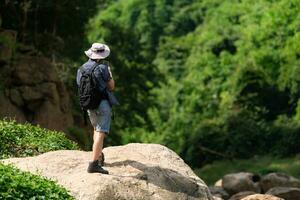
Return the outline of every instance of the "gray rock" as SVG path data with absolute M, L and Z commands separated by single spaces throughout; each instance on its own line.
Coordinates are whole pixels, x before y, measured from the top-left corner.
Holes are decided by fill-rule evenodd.
M 127 145 L 104 148 L 104 152 L 106 159 L 105 168 L 109 171 L 110 175 L 98 174 L 90 174 L 86 172 L 87 166 L 89 161 L 92 156 L 92 152 L 74 151 L 66 150 L 49 152 L 39 156 L 23 158 L 16 158 L 4 160 L 5 163 L 11 163 L 23 170 L 42 175 L 48 178 L 56 180 L 60 184 L 68 189 L 73 196 L 77 199 L 84 200 L 94 200 L 98 199 L 109 200 L 131 199 L 148 200 L 214 200 L 208 188 L 204 182 L 198 177 L 194 173 L 175 152 L 161 145 L 153 144 L 129 144 Z M 138 178 L 136 176 L 142 173 L 147 176 L 146 180 Z
M 232 196 L 231 196 L 229 200 L 240 200 L 250 195 L 257 194 L 255 192 L 251 191 L 242 191 L 244 192 L 240 192 Z
M 229 198 L 229 194 L 221 187 L 215 186 L 210 186 L 209 189 L 212 195 L 215 196 L 219 197 L 225 200 L 227 200 Z
M 213 196 L 213 200 L 225 200 L 221 198 L 222 197 L 217 196 Z
M 214 186 L 222 187 L 222 179 L 219 179 L 219 180 L 215 182 Z
M 244 198 L 241 200 L 284 200 L 284 199 L 270 195 L 262 194 L 253 194 L 255 195 L 251 195 Z
M 299 188 L 287 187 L 274 187 L 267 191 L 266 194 L 268 194 L 276 196 L 282 198 L 286 200 L 300 200 L 300 190 Z
M 242 172 L 238 173 L 234 173 L 226 175 L 222 178 L 222 185 L 225 190 L 231 195 L 241 192 L 246 191 L 252 191 L 256 193 L 260 193 L 260 188 L 259 184 L 260 176 L 252 174 L 252 173 L 245 172 Z
M 262 177 L 260 184 L 263 191 L 265 192 L 274 187 L 295 187 L 300 188 L 300 180 L 295 178 L 296 177 L 289 176 L 285 174 L 281 173 L 271 173 Z

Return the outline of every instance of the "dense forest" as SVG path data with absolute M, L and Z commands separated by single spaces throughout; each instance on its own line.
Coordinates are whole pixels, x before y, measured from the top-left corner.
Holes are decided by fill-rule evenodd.
M 86 59 L 83 53 L 93 42 L 104 42 L 110 46 L 112 52 L 109 59 L 116 84 L 116 94 L 122 104 L 115 109 L 116 116 L 113 122 L 113 129 L 108 139 L 110 145 L 124 144 L 130 142 L 143 142 L 164 144 L 174 150 L 193 167 L 198 167 L 218 159 L 249 158 L 256 155 L 291 156 L 300 152 L 300 78 L 300 0 L 294 0 L 213 0 L 115 0 L 69 1 L 9 0 L 0 6 L 1 12 L 0 27 L 18 31 L 18 45 L 26 44 L 31 45 L 44 55 L 49 57 L 56 64 L 60 76 L 72 94 L 74 115 L 81 115 L 76 96 L 75 74 L 77 69 Z

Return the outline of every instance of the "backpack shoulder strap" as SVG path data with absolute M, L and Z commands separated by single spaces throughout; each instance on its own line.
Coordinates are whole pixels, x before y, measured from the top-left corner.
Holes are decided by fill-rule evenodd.
M 80 67 L 79 70 L 81 73 L 82 74 L 87 72 L 89 70 L 84 69 L 84 65 Z M 98 63 L 94 63 L 96 64 L 93 64 L 91 71 L 90 69 L 90 74 L 92 74 L 98 65 Z

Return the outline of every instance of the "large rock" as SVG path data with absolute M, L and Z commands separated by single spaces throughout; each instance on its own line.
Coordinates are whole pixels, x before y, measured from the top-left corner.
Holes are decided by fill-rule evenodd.
M 300 200 L 300 190 L 299 188 L 285 187 L 273 187 L 275 188 L 271 188 L 266 194 L 274 195 L 275 196 L 280 197 L 286 200 Z
M 26 121 L 25 115 L 23 114 L 22 110 L 18 109 L 18 107 L 17 107 L 11 103 L 9 99 L 5 96 L 3 92 L 0 91 L 0 119 L 5 118 L 15 119 L 16 120 L 21 123 Z
M 262 178 L 260 182 L 262 189 L 265 192 L 274 187 L 295 187 L 300 188 L 300 180 L 288 175 L 280 173 L 271 173 L 262 177 Z
M 5 83 L 6 83 L 5 90 L 5 96 L 6 100 L 3 105 L 4 109 L 0 109 L 0 116 L 7 117 L 15 116 L 18 122 L 27 121 L 34 124 L 39 124 L 43 127 L 50 129 L 66 131 L 68 127 L 72 127 L 74 123 L 71 109 L 71 105 L 68 92 L 63 83 L 59 80 L 58 75 L 54 66 L 47 58 L 40 56 L 17 55 L 14 59 L 11 66 L 2 69 L 1 73 L 7 72 Z M 5 107 L 13 107 L 11 113 L 5 111 Z
M 251 195 L 244 198 L 241 200 L 285 200 L 271 195 L 255 194 L 253 195 Z M 295 198 L 294 200 L 296 200 Z
M 40 108 L 37 108 L 34 116 L 33 123 L 39 124 L 40 126 L 45 127 L 51 129 L 64 130 L 64 129 L 69 127 L 73 122 L 73 118 L 69 115 L 64 113 L 58 106 L 54 104 L 49 101 L 44 101 L 41 106 L 38 107 Z
M 229 198 L 229 194 L 221 187 L 217 186 L 210 186 L 209 189 L 212 195 L 216 197 L 219 197 L 225 200 L 227 200 Z
M 86 172 L 87 167 L 89 160 L 92 156 L 91 152 L 73 151 L 68 150 L 51 152 L 35 157 L 21 158 L 16 158 L 4 160 L 5 163 L 12 163 L 22 170 L 33 172 L 58 181 L 58 183 L 67 188 L 76 199 L 85 200 L 132 200 L 136 199 L 143 200 L 197 200 L 211 200 L 213 199 L 206 184 L 198 177 L 193 172 L 176 153 L 163 146 L 155 144 L 130 144 L 123 146 L 109 147 L 104 149 L 105 159 L 105 167 L 110 173 L 109 175 L 97 174 L 90 174 Z
M 216 181 L 214 185 L 214 186 L 221 187 L 222 187 L 223 183 L 222 185 L 222 179 L 220 179 Z
M 222 185 L 225 190 L 231 195 L 241 192 L 246 191 L 252 191 L 256 193 L 260 193 L 260 188 L 259 183 L 260 177 L 251 173 L 245 172 L 241 172 L 239 173 L 234 173 L 225 175 L 222 179 Z
M 229 200 L 240 200 L 250 195 L 257 194 L 255 192 L 251 191 L 242 191 L 244 192 L 240 192 L 232 196 L 231 196 Z
M 40 56 L 39 57 L 35 56 L 29 56 L 23 55 L 25 56 L 19 56 L 16 60 L 13 66 L 14 72 L 12 73 L 13 79 L 13 83 L 16 85 L 35 85 L 47 82 L 59 82 L 59 79 L 54 67 L 47 58 Z
M 213 200 L 225 200 L 221 198 L 222 197 L 217 196 L 213 196 Z

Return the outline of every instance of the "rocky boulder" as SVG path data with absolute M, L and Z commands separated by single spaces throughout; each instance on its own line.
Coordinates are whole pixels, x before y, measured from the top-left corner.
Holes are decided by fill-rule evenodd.
M 229 200 L 240 200 L 250 195 L 257 194 L 255 192 L 251 191 L 242 191 L 244 192 L 240 192 L 232 196 L 231 196 Z
M 296 177 L 289 176 L 285 174 L 279 173 L 271 173 L 262 177 L 261 182 L 260 180 L 261 187 L 264 192 L 266 192 L 270 189 L 274 187 L 295 187 L 300 188 L 300 180 L 295 178 Z
M 275 196 L 280 197 L 286 200 L 296 200 L 300 199 L 300 190 L 299 188 L 285 187 L 273 187 L 275 188 L 271 188 L 266 194 L 274 195 Z
M 225 200 L 221 198 L 222 197 L 217 196 L 213 196 L 213 200 Z
M 5 163 L 11 163 L 23 170 L 42 175 L 55 180 L 60 184 L 67 188 L 76 199 L 85 200 L 94 200 L 98 199 L 105 200 L 128 200 L 132 199 L 149 200 L 179 200 L 184 199 L 197 200 L 211 200 L 213 199 L 206 184 L 198 177 L 193 172 L 176 153 L 163 146 L 155 144 L 129 144 L 124 146 L 109 147 L 104 149 L 105 159 L 105 167 L 110 173 L 109 175 L 97 174 L 90 174 L 86 172 L 87 167 L 89 160 L 92 156 L 91 152 L 73 151 L 68 150 L 49 152 L 39 156 L 24 158 L 16 158 L 4 160 Z
M 225 175 L 222 179 L 222 187 L 231 195 L 241 192 L 246 191 L 252 191 L 256 193 L 260 193 L 260 185 L 259 187 L 260 176 L 252 174 L 252 173 L 245 172 L 241 172 L 239 173 L 234 173 Z
M 210 186 L 209 189 L 211 193 L 214 197 L 218 197 L 223 199 L 226 200 L 229 198 L 229 194 L 221 187 L 217 186 Z
M 285 200 L 271 195 L 257 194 L 253 194 L 255 195 L 251 195 L 244 198 L 241 200 Z

